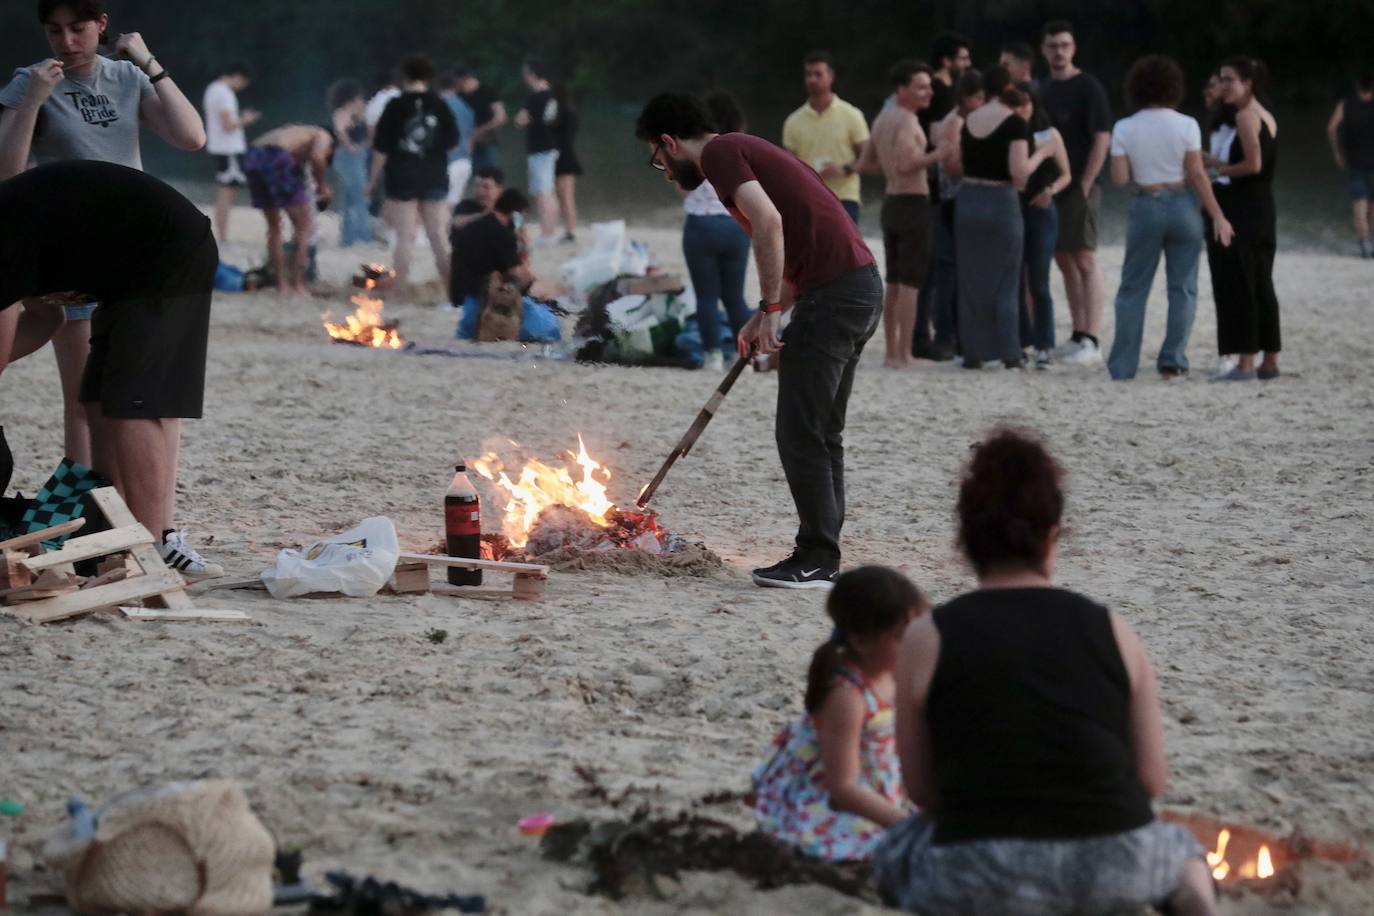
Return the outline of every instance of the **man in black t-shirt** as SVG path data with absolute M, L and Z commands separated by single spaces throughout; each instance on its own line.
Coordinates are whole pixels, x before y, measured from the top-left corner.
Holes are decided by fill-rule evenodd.
M 932 127 L 956 107 L 957 100 L 954 85 L 971 66 L 970 43 L 962 36 L 953 32 L 943 32 L 936 36 L 931 45 L 932 66 L 936 68 L 931 81 L 932 98 L 929 106 L 918 113 L 918 119 L 927 141 L 927 152 L 936 148 L 932 136 Z M 930 283 L 922 283 L 918 299 L 912 349 L 913 357 L 940 361 L 952 358 L 952 350 L 947 346 L 937 346 L 934 336 L 933 289 Z M 929 189 L 931 208 L 931 236 L 937 231 L 935 220 L 939 219 L 940 190 L 938 181 L 931 181 Z
M 560 106 L 550 83 L 548 70 L 538 61 L 530 60 L 525 63 L 522 73 L 525 82 L 531 93 L 515 120 L 516 125 L 526 131 L 528 178 L 528 192 L 533 198 L 538 212 L 541 229 L 541 242 L 552 242 L 556 236 L 559 212 L 555 191 L 555 173 L 559 152 L 559 139 L 557 129 L 560 119 Z
M 474 111 L 476 127 L 471 137 L 473 172 L 484 169 L 498 167 L 499 152 L 496 133 L 510 121 L 504 104 L 491 89 L 483 86 L 477 74 L 469 68 L 461 68 L 458 74 L 460 95 Z
M 116 485 L 136 519 L 159 539 L 160 552 L 168 565 L 196 578 L 224 574 L 222 569 L 204 559 L 172 526 L 181 419 L 202 416 L 211 294 L 219 255 L 208 218 L 171 187 L 137 170 L 98 161 L 69 161 L 38 166 L 0 184 L 0 369 L 44 345 L 63 324 L 62 303 L 99 301 L 91 322 L 91 350 L 79 392 L 91 424 L 94 469 Z
M 456 336 L 467 339 L 476 338 L 482 296 L 491 273 L 499 273 L 517 281 L 526 288 L 533 279 L 522 260 L 519 232 L 525 211 L 529 208 L 529 199 L 519 189 L 506 189 L 500 196 L 491 212 L 473 219 L 454 231 L 450 291 L 451 302 L 463 310 Z
M 1050 78 L 1040 84 L 1041 103 L 1066 145 L 1072 181 L 1055 199 L 1060 224 L 1055 259 L 1061 271 L 1073 323 L 1073 335 L 1060 354 L 1067 364 L 1096 365 L 1102 361 L 1098 340 L 1105 296 L 1104 281 L 1096 260 L 1097 216 L 1102 192 L 1096 183 L 1110 148 L 1111 114 L 1107 96 L 1100 82 L 1074 65 L 1075 45 L 1072 24 L 1062 20 L 1049 22 L 1044 28 L 1042 50 L 1050 68 Z
M 450 107 L 428 86 L 436 71 L 428 58 L 418 54 L 402 63 L 402 93 L 388 103 L 376 127 L 373 146 L 374 152 L 368 191 L 370 195 L 385 172 L 386 220 L 396 234 L 393 257 L 398 291 L 407 287 L 417 224 L 423 223 L 441 280 L 447 285 L 449 264 L 445 227 L 448 220 L 448 152 L 459 144 L 459 130 Z
M 450 241 L 452 242 L 454 233 L 468 223 L 481 216 L 492 212 L 498 199 L 505 190 L 505 176 L 502 169 L 492 166 L 482 168 L 476 172 L 472 185 L 473 193 L 471 197 L 463 200 L 455 207 L 451 224 Z

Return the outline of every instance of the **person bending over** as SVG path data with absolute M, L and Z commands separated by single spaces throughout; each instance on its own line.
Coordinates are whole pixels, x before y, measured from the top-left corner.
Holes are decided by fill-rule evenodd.
M 320 202 L 327 202 L 333 194 L 324 175 L 333 158 L 334 139 L 328 130 L 310 125 L 286 125 L 268 132 L 257 139 L 244 156 L 243 166 L 253 206 L 262 211 L 266 221 L 268 251 L 280 294 L 306 295 L 305 276 L 309 254 L 312 219 L 312 184 Z M 294 245 L 293 260 L 287 272 L 281 218 L 284 211 L 292 224 Z
M 199 418 L 202 413 L 211 294 L 219 255 L 208 218 L 169 186 L 132 168 L 89 160 L 40 165 L 0 184 L 0 368 L 42 347 L 63 324 L 60 302 L 99 301 L 91 320 L 91 350 L 79 392 L 92 426 L 93 468 L 114 483 L 139 522 L 160 539 L 160 551 L 168 565 L 191 577 L 222 576 L 222 568 L 205 560 L 175 527 L 173 515 L 182 418 Z M 100 256 L 72 257 L 73 252 L 94 252 Z M 53 214 L 75 215 L 69 219 L 53 219 Z

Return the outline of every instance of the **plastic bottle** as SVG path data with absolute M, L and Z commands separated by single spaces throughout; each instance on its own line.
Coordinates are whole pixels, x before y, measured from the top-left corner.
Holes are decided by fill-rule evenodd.
M 446 541 L 446 551 L 449 556 L 476 559 L 481 559 L 481 541 L 480 504 L 478 494 L 468 478 L 465 464 L 460 462 L 456 466 L 453 478 L 444 500 Z M 460 586 L 480 585 L 482 581 L 482 570 L 470 570 L 451 567 L 447 570 L 447 580 L 450 584 Z

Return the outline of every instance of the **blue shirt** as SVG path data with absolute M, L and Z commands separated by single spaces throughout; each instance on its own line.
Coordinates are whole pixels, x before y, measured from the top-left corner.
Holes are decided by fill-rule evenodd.
M 454 94 L 446 94 L 442 97 L 450 109 L 458 125 L 460 136 L 459 144 L 449 152 L 448 162 L 471 158 L 471 138 L 476 126 L 475 114 L 470 106 L 461 97 Z

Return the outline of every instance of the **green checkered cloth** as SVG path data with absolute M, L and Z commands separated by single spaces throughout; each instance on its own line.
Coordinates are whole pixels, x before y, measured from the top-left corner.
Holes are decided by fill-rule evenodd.
M 88 505 L 84 497 L 90 490 L 110 485 L 93 470 L 68 458 L 64 458 L 54 473 L 39 491 L 22 517 L 20 527 L 21 533 L 31 533 L 86 516 Z M 45 541 L 43 546 L 48 549 L 57 549 L 66 541 L 67 535 Z

